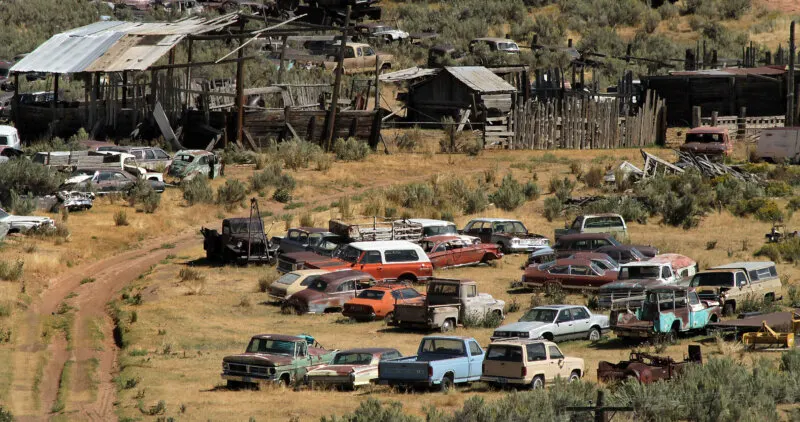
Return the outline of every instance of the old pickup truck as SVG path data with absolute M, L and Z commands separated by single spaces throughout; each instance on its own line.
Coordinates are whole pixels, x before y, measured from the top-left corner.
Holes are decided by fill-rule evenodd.
M 782 292 L 782 285 L 774 262 L 768 261 L 764 262 L 738 262 L 715 267 L 705 271 L 695 274 L 688 285 L 695 288 L 701 300 L 710 300 L 717 301 L 722 304 L 724 315 L 732 315 L 736 310 L 737 304 L 748 298 L 753 299 L 762 299 L 766 301 L 773 301 L 781 298 Z
M 481 218 L 474 219 L 467 223 L 462 232 L 464 234 L 477 237 L 484 243 L 492 243 L 498 245 L 501 251 L 507 254 L 509 253 L 530 252 L 551 246 L 548 238 L 541 235 L 529 232 L 523 223 L 517 220 L 498 218 Z
M 720 158 L 733 154 L 733 141 L 730 139 L 727 128 L 721 127 L 703 126 L 691 129 L 686 132 L 684 144 L 680 146 L 680 151 L 700 155 L 705 155 L 714 158 Z
M 480 380 L 484 358 L 484 352 L 477 341 L 473 338 L 446 336 L 427 336 L 422 339 L 418 349 L 417 355 L 393 360 L 380 362 L 378 368 L 378 384 L 387 384 L 391 386 L 436 388 L 441 391 L 448 391 L 457 384 L 466 383 Z
M 375 72 L 377 70 L 381 72 L 392 68 L 393 56 L 389 54 L 378 54 L 369 44 L 355 43 L 346 43 L 345 48 L 343 62 L 344 73 L 349 74 Z M 341 47 L 336 45 L 332 52 L 323 63 L 326 70 L 333 71 L 338 67 L 337 55 Z
M 610 318 L 612 331 L 619 337 L 645 339 L 660 337 L 671 343 L 676 342 L 679 334 L 703 330 L 711 323 L 719 321 L 721 312 L 718 302 L 712 301 L 701 301 L 696 291 L 690 287 L 670 285 L 665 285 L 650 289 L 647 293 L 641 308 L 634 311 L 628 310 L 612 310 Z
M 226 380 L 228 388 L 236 388 L 249 385 L 254 386 L 270 383 L 277 383 L 288 386 L 298 380 L 303 379 L 308 367 L 330 363 L 336 352 L 322 348 L 312 337 L 305 335 L 296 336 L 273 334 L 261 334 L 252 337 L 244 353 L 224 357 L 222 365 L 222 379 Z
M 560 237 L 567 234 L 590 233 L 608 233 L 613 235 L 618 238 L 628 238 L 627 226 L 623 217 L 618 214 L 595 214 L 593 215 L 585 215 L 577 216 L 569 227 L 555 230 L 555 240 L 558 241 Z
M 647 261 L 638 261 L 622 264 L 616 281 L 605 284 L 598 290 L 599 306 L 605 309 L 613 307 L 639 307 L 644 299 L 645 292 L 648 288 L 669 284 L 677 284 L 691 278 L 697 272 L 697 263 L 691 258 L 678 254 L 660 254 Z
M 262 220 L 258 218 L 243 217 L 223 219 L 221 233 L 215 229 L 201 228 L 201 233 L 204 237 L 203 247 L 206 252 L 206 258 L 210 261 L 219 261 L 224 264 L 236 263 L 243 264 L 254 262 L 267 263 L 273 266 L 277 261 L 277 248 L 270 239 L 267 239 Z
M 443 332 L 451 331 L 467 317 L 483 318 L 490 313 L 496 313 L 502 320 L 505 305 L 505 301 L 494 299 L 490 294 L 478 293 L 476 281 L 438 278 L 429 280 L 426 299 L 423 304 L 403 304 L 399 303 L 395 305 L 393 318 L 387 325 L 403 327 L 420 327 L 428 329 L 439 329 Z

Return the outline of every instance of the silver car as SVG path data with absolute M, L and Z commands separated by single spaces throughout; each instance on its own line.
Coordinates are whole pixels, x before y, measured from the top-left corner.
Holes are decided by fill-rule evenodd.
M 549 305 L 530 309 L 522 316 L 518 322 L 502 326 L 495 330 L 491 339 L 493 340 L 514 337 L 530 339 L 545 339 L 551 341 L 558 341 L 582 339 L 593 341 L 599 340 L 603 333 L 609 332 L 609 317 L 602 315 L 594 315 L 585 306 L 569 305 Z
M 39 228 L 54 228 L 54 220 L 48 217 L 26 216 L 19 216 L 11 215 L 1 208 L 0 209 L 0 223 L 3 223 L 8 226 L 8 233 L 23 233 L 29 230 Z

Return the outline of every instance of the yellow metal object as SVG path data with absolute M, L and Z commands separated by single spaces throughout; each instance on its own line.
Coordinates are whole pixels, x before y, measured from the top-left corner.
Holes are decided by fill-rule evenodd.
M 752 348 L 756 345 L 781 345 L 787 348 L 794 348 L 795 344 L 795 336 L 794 332 L 790 333 L 780 333 L 775 331 L 767 325 L 766 321 L 762 321 L 762 328 L 757 332 L 745 333 L 742 338 L 743 344 Z M 792 318 L 792 327 L 795 332 L 800 328 L 800 319 Z

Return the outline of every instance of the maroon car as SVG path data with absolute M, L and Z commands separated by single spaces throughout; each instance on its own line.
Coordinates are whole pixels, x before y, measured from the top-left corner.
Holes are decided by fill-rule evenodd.
M 529 266 L 525 271 L 521 283 L 526 287 L 545 287 L 553 285 L 558 285 L 565 289 L 588 290 L 598 289 L 603 285 L 617 279 L 618 274 L 616 271 L 604 270 L 589 259 L 559 259 L 554 262 L 544 264 L 537 266 Z
M 658 249 L 650 246 L 640 245 L 626 245 L 618 241 L 613 235 L 606 233 L 582 233 L 580 234 L 572 234 L 561 236 L 553 247 L 556 251 L 557 257 L 564 258 L 578 252 L 588 252 L 590 251 L 601 252 L 597 249 L 611 246 L 620 246 L 633 247 L 646 257 L 651 258 L 658 254 Z M 609 254 L 613 259 L 615 257 Z
M 403 357 L 400 352 L 392 348 L 357 348 L 338 352 L 331 363 L 317 366 L 310 369 L 305 378 L 307 384 L 314 386 L 333 386 L 349 390 L 372 383 L 378 379 L 378 366 L 379 362 Z
M 294 313 L 298 314 L 311 313 L 321 314 L 326 312 L 341 311 L 345 303 L 354 298 L 363 290 L 375 284 L 375 279 L 367 273 L 350 270 L 343 270 L 324 274 L 315 280 L 305 289 L 290 296 L 282 306 L 282 312 L 287 313 Z
M 474 265 L 502 258 L 503 254 L 497 244 L 477 243 L 466 242 L 461 236 L 451 235 L 438 235 L 425 238 L 419 243 L 427 254 L 435 270 L 436 269 Z

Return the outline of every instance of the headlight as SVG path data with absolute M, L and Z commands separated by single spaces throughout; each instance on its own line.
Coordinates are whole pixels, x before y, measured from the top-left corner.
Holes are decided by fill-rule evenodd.
M 240 240 L 237 244 L 237 248 L 241 248 L 243 246 L 243 242 L 241 241 Z
M 352 371 L 349 375 L 350 382 L 354 382 L 355 380 L 355 373 L 353 372 Z
M 223 361 L 222 368 L 223 366 L 223 371 L 227 371 L 229 368 L 229 367 L 228 363 L 224 362 Z
M 518 332 L 518 337 L 524 338 L 528 338 L 529 337 L 529 333 L 527 332 L 520 332 L 519 334 Z
M 514 244 L 518 244 L 520 243 L 520 239 L 514 238 L 515 239 L 511 239 L 511 243 Z
M 276 371 L 277 370 L 273 367 L 271 368 L 269 368 L 269 372 L 271 375 L 275 375 Z

